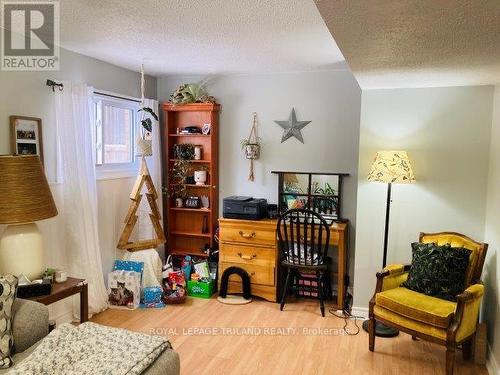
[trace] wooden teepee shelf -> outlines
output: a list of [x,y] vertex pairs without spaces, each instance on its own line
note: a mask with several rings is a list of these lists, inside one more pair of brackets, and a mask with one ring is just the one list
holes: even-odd
[[[166,242],[165,236],[160,222],[161,216],[157,203],[158,196],[144,158],[142,158],[142,162],[141,169],[135,183],[131,193],[129,197],[132,201],[129,207],[125,220],[125,225],[117,246],[118,249],[133,251],[137,251],[146,249],[155,248]],[[151,212],[149,215],[157,238],[136,241],[132,242],[129,241],[134,228],[138,220],[137,211],[143,197],[142,190],[145,184],[148,193],[145,193]]]

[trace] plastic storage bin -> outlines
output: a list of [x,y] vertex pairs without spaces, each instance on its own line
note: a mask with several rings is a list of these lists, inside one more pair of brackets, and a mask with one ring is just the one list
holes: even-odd
[[215,288],[215,283],[214,279],[209,282],[195,281],[190,280],[187,282],[188,292],[188,296],[208,299],[213,295]]

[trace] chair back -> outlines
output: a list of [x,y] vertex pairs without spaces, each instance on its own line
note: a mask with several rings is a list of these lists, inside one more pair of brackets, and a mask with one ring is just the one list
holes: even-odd
[[466,282],[467,286],[477,283],[480,281],[482,271],[488,246],[488,244],[478,242],[462,234],[453,232],[441,232],[437,233],[420,233],[419,241],[423,243],[435,243],[438,245],[444,245],[448,244],[452,247],[460,248],[461,247],[471,250],[472,252],[469,258],[469,264],[467,270]]
[[312,210],[304,209],[291,209],[282,214],[279,219],[277,225],[277,230],[281,260],[293,265],[302,266],[315,266],[324,265],[330,239],[330,229],[326,220],[320,215]]

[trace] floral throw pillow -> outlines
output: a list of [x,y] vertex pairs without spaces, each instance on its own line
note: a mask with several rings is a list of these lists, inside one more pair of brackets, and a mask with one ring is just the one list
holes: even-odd
[[15,298],[18,281],[17,277],[10,275],[6,275],[0,278],[0,369],[11,367],[13,363],[11,356],[11,351],[13,343],[12,322],[12,308]]
[[412,262],[407,281],[402,284],[406,288],[431,296],[451,301],[455,301],[457,295],[463,292],[466,286],[466,273],[469,261],[471,250],[463,248],[453,248],[449,245],[439,246],[433,243],[412,243]]

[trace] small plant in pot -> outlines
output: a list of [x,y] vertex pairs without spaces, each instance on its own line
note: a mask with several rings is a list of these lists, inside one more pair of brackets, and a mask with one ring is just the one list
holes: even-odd
[[253,119],[251,129],[248,137],[241,140],[241,147],[245,154],[246,159],[250,159],[250,164],[248,180],[250,181],[254,181],[254,167],[253,160],[259,159],[260,155],[261,139],[257,134],[257,114],[255,111],[253,114]]
[[169,101],[173,104],[181,105],[193,103],[215,103],[216,101],[214,97],[209,95],[208,94],[205,86],[207,81],[206,80],[198,83],[189,83],[180,85],[172,94]]
[[251,140],[246,138],[241,140],[241,147],[242,149],[245,153],[246,159],[257,159],[261,156],[260,155],[261,137],[256,137],[255,139]]
[[138,112],[142,112],[141,117],[141,132],[140,137],[137,142],[138,149],[141,155],[148,156],[152,156],[152,125],[153,127],[152,118],[158,122],[158,115],[154,112],[152,108],[148,107],[143,107],[138,110]]
[[208,179],[208,168],[205,166],[201,166],[201,167],[194,171],[194,178],[196,185],[205,185]]

